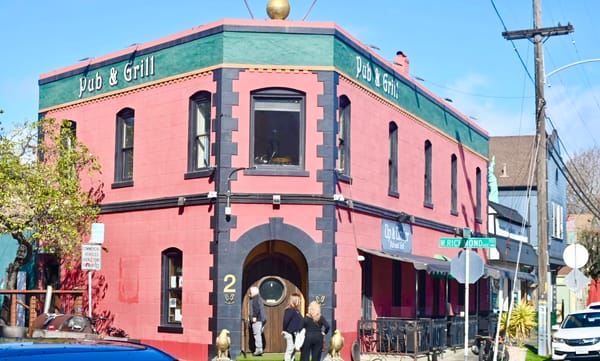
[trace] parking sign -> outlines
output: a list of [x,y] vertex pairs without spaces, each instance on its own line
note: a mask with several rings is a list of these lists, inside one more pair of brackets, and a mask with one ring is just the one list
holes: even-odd
[[82,270],[87,270],[92,271],[101,269],[101,251],[102,253],[101,245],[97,244],[82,244],[82,259],[81,264]]

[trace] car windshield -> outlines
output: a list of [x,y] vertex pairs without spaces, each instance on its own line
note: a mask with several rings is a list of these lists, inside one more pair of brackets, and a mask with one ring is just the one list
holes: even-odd
[[566,329],[569,328],[594,327],[600,327],[600,312],[596,312],[592,313],[581,313],[568,315],[564,321],[562,327]]

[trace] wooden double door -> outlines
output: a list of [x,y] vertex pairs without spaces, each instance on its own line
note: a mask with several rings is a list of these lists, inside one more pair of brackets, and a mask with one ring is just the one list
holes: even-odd
[[[289,302],[290,296],[294,293],[301,295],[302,303],[301,309],[305,311],[304,297],[301,291],[296,285],[286,278],[278,276],[265,276],[249,286],[255,286],[259,288],[260,294],[264,301],[267,318],[267,322],[264,328],[263,339],[263,348],[265,353],[282,353],[285,351],[286,343],[282,333],[283,316]],[[242,347],[245,352],[254,352],[254,341],[248,315],[249,313],[249,297],[247,291],[244,296],[242,308]]]

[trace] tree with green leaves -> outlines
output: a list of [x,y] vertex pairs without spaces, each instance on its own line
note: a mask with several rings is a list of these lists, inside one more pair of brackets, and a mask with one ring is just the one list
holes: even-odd
[[77,140],[73,123],[69,121],[56,121],[52,119],[44,119],[37,122],[20,125],[0,136],[0,233],[12,235],[19,245],[15,259],[6,270],[7,289],[15,289],[17,273],[21,267],[29,261],[35,251],[55,254],[68,269],[79,262],[82,240],[90,231],[91,225],[97,218],[99,210],[97,205],[103,196],[102,185],[99,181],[100,166],[96,158],[85,145]]

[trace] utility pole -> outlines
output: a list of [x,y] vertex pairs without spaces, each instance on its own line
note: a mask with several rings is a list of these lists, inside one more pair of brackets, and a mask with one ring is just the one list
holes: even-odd
[[548,268],[549,262],[547,186],[547,140],[545,126],[545,109],[546,103],[544,95],[544,89],[545,79],[544,70],[543,39],[550,36],[567,34],[573,31],[573,25],[545,28],[541,28],[541,0],[533,0],[534,14],[534,29],[505,32],[501,33],[507,40],[520,39],[533,39],[535,45],[534,49],[535,65],[535,93],[536,115],[536,135],[535,139],[537,147],[536,170],[538,241],[538,340],[538,355],[548,355],[550,348],[550,311],[552,305],[548,305]]

